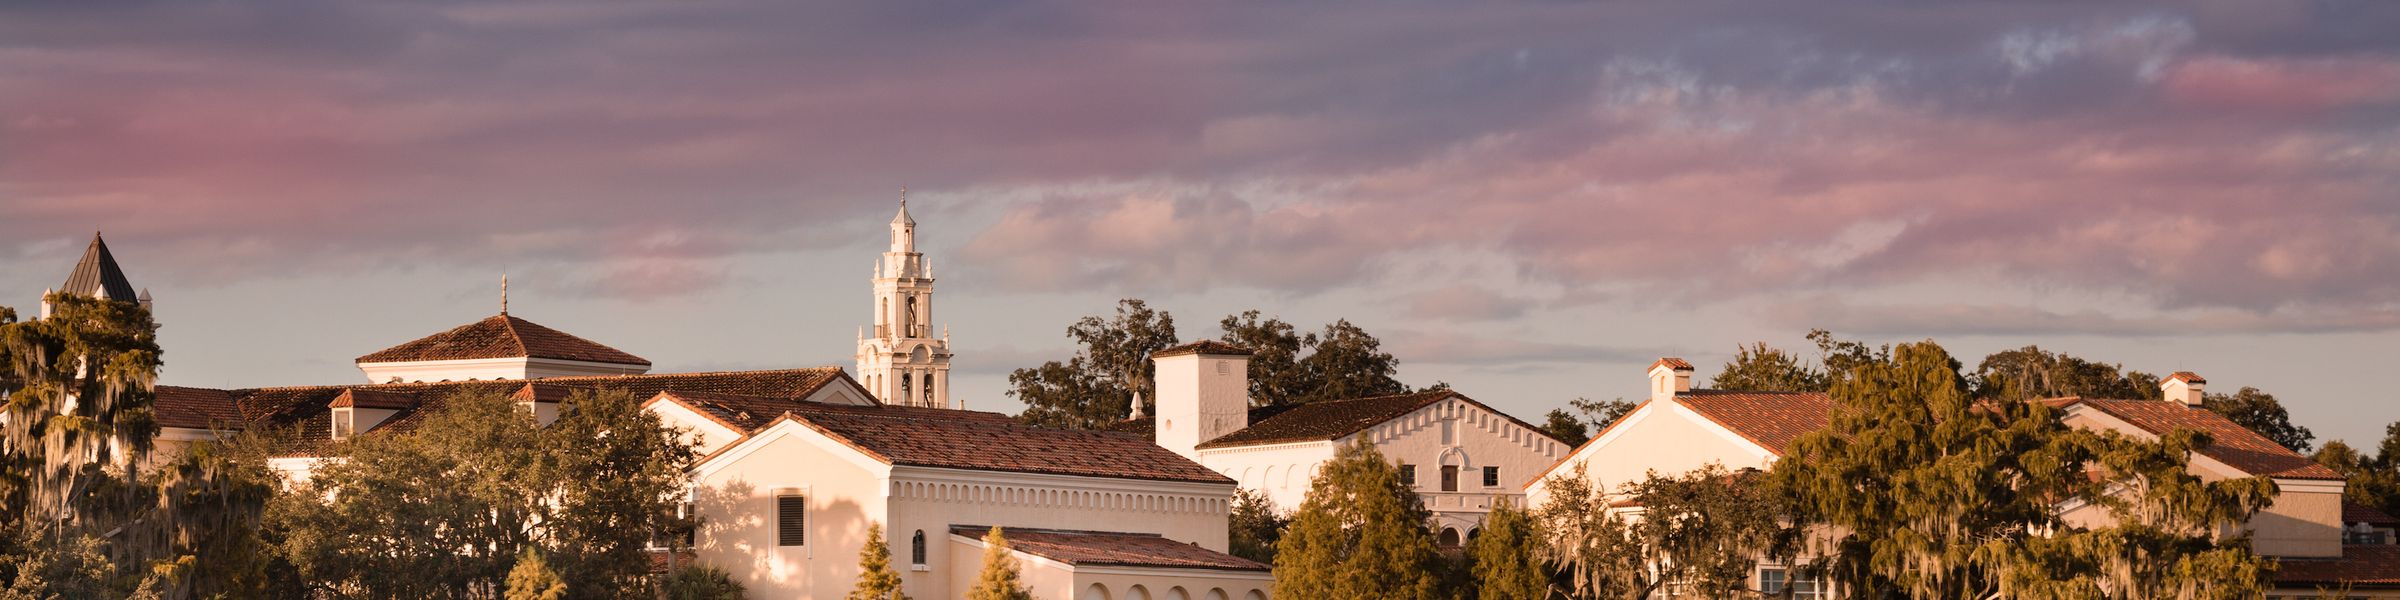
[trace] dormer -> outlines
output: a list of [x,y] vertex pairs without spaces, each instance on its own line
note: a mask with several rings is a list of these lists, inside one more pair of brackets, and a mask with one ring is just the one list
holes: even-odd
[[360,357],[355,362],[372,384],[488,380],[526,380],[552,377],[644,374],[652,367],[650,361],[596,342],[503,313],[492,317]]
[[2203,403],[2206,380],[2193,372],[2181,371],[2172,374],[2161,382],[2164,401],[2178,402],[2193,408],[2201,408]]
[[331,439],[343,440],[374,429],[402,411],[414,407],[417,402],[414,395],[355,388],[345,391],[329,403],[331,424]]
[[570,389],[560,386],[530,383],[518,389],[509,399],[523,412],[531,414],[539,425],[546,426],[558,419],[560,405],[569,393]]
[[1674,357],[1666,357],[1654,362],[1648,370],[1652,400],[1670,400],[1678,394],[1691,391],[1691,378],[1695,369],[1688,361]]

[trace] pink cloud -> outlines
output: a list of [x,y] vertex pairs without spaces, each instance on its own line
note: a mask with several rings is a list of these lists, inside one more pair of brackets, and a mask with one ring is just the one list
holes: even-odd
[[2400,59],[2378,56],[2304,59],[2256,58],[2209,56],[2179,62],[2166,76],[2161,87],[2174,101],[2203,106],[2297,112],[2316,112],[2400,102]]

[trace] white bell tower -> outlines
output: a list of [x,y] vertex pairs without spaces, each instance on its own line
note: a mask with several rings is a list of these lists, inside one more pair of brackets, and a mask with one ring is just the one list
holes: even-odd
[[915,223],[906,206],[906,188],[902,188],[899,214],[890,223],[891,246],[876,263],[872,276],[875,299],[874,335],[860,331],[857,359],[860,383],[888,405],[942,408],[955,408],[949,400],[948,379],[951,357],[947,329],[935,338],[931,325],[934,280],[927,259],[914,249]]

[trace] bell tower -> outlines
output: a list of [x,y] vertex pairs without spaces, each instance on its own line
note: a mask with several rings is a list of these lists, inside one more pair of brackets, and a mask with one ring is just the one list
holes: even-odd
[[860,383],[887,405],[954,408],[949,399],[948,381],[951,353],[946,329],[936,338],[932,328],[933,279],[929,261],[915,249],[916,224],[906,207],[906,189],[902,187],[899,212],[890,223],[890,246],[876,263],[871,277],[875,299],[873,335],[860,331],[857,359]]

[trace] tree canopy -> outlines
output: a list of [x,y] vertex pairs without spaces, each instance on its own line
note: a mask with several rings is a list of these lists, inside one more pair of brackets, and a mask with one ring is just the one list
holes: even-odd
[[1342,598],[1429,599],[1441,596],[1440,574],[1443,568],[1427,524],[1431,515],[1416,492],[1400,482],[1399,470],[1363,439],[1341,447],[1332,460],[1325,462],[1279,543],[1275,560],[1275,596],[1285,598]]
[[1715,389],[1757,391],[1825,391],[1828,385],[1827,376],[1795,355],[1759,342],[1737,348],[1737,354],[1714,377],[1708,387]]
[[977,581],[965,596],[970,600],[1034,600],[1035,596],[1023,582],[1019,564],[1011,552],[1001,527],[994,526],[983,539],[985,548]]
[[865,542],[862,546],[859,559],[859,579],[844,600],[909,600],[903,592],[901,575],[892,567],[887,535],[881,523],[870,523]]
[[1551,498],[1533,512],[1540,529],[1547,535],[1547,559],[1566,571],[1570,598],[1648,598],[1673,584],[1678,594],[1705,597],[1733,597],[1746,590],[1752,568],[1760,558],[1780,555],[1784,546],[1782,525],[1784,506],[1755,472],[1735,473],[1714,464],[1680,475],[1652,473],[1613,492],[1594,483],[1581,467],[1545,481]]
[[[1087,316],[1068,327],[1068,336],[1080,345],[1076,355],[1011,372],[1009,395],[1028,406],[1018,417],[1025,422],[1046,427],[1094,429],[1108,427],[1130,417],[1133,398],[1138,393],[1146,405],[1155,401],[1150,354],[1178,343],[1172,315],[1137,299],[1121,300],[1113,316]],[[1412,390],[1396,378],[1398,359],[1381,349],[1381,340],[1348,320],[1338,320],[1319,331],[1303,333],[1291,324],[1252,309],[1220,319],[1221,340],[1252,350],[1249,363],[1250,396],[1253,406],[1280,405],[1404,393]]]

